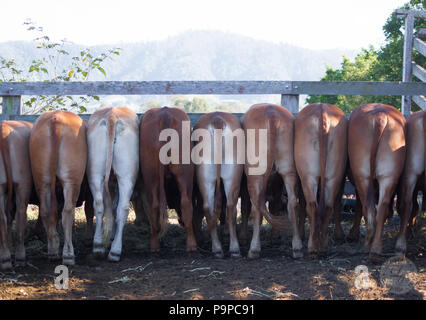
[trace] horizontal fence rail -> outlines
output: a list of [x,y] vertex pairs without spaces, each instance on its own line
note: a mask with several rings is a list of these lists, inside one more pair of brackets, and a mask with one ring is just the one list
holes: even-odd
[[[0,82],[0,95],[3,99],[1,119],[6,120],[24,120],[34,122],[39,115],[23,115],[21,97],[24,95],[28,96],[39,95],[171,95],[182,94],[249,95],[256,95],[277,94],[281,95],[281,104],[294,114],[299,113],[299,95],[303,94],[316,95],[365,95],[384,96],[388,95],[419,96],[426,94],[426,84],[417,82],[361,82],[299,81],[105,81],[71,82],[42,82]],[[201,114],[195,113],[189,115],[192,125],[196,122]],[[80,114],[82,118],[89,119],[90,114]],[[237,117],[241,118],[243,113],[235,113]]]
[[360,81],[348,82],[312,81],[90,81],[86,82],[0,82],[0,96],[41,95],[160,95],[193,94],[235,95],[244,94],[280,94],[297,95],[302,94],[319,95],[417,95],[426,93],[426,88],[424,84],[420,83],[386,82],[376,82]]

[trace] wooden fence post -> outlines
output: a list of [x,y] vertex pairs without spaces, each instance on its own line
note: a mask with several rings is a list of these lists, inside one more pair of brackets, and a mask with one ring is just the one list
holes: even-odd
[[2,111],[1,120],[7,120],[11,119],[11,116],[17,115],[21,115],[22,108],[21,105],[21,96],[3,96],[2,99]]
[[290,111],[291,113],[296,114],[299,112],[299,95],[294,95],[282,94],[281,97],[281,105]]
[[[404,41],[403,64],[403,73],[402,78],[403,82],[411,82],[412,74],[412,57],[413,41],[414,19],[414,14],[408,13],[405,19],[405,34]],[[410,114],[411,110],[411,96],[403,95],[402,100],[401,111],[406,118]]]

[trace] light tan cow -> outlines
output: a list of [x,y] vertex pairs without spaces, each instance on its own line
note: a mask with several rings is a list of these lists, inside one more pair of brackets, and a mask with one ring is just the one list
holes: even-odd
[[27,207],[30,197],[32,185],[32,179],[29,154],[29,140],[32,126],[32,123],[21,121],[2,121],[0,124],[0,228],[0,269],[7,269],[12,267],[11,260],[11,256],[8,242],[11,243],[12,233],[12,222],[14,218],[16,222],[17,242],[15,257],[15,266],[24,266],[26,257],[25,252],[24,239],[27,216]]
[[[90,116],[87,133],[88,157],[87,174],[91,191],[93,196],[93,205],[96,216],[96,226],[93,244],[93,253],[97,255],[103,255],[110,240],[114,222],[115,222],[115,232],[108,257],[109,261],[119,261],[122,250],[122,233],[128,217],[130,200],[139,170],[139,122],[136,113],[126,107],[113,107],[98,110]],[[111,195],[110,186],[110,176],[114,177],[114,185],[119,188]],[[118,197],[115,215],[112,199]],[[105,222],[102,221],[105,215]]]
[[362,205],[362,213],[367,222],[367,232],[365,242],[365,248],[373,262],[379,262],[381,258],[383,225],[389,211],[389,206],[396,189],[404,165],[406,149],[405,136],[405,118],[397,109],[389,105],[377,104],[368,104],[355,109],[350,116],[348,134],[348,151],[351,171],[359,199]]
[[53,259],[59,258],[59,239],[56,228],[58,215],[58,204],[56,196],[56,187],[63,191],[64,205],[62,212],[62,224],[64,232],[64,243],[62,257],[63,264],[74,265],[75,257],[72,241],[72,230],[75,212],[75,206],[78,198],[86,167],[87,159],[86,127],[80,117],[72,112],[64,111],[51,111],[43,114],[37,119],[30,136],[30,153],[31,165],[35,188],[40,202],[39,213],[48,236],[48,258]]
[[[288,195],[287,210],[293,234],[292,245],[294,258],[302,257],[302,243],[298,229],[296,188],[298,180],[294,159],[294,122],[293,115],[282,106],[270,104],[258,104],[252,106],[245,114],[242,121],[246,140],[246,159],[244,168],[247,179],[247,184],[252,206],[251,211],[253,219],[253,236],[247,258],[259,258],[261,249],[259,236],[262,214],[272,226],[280,230],[289,230],[289,222],[281,217],[273,216],[266,207],[266,191],[270,175],[276,173],[282,177]],[[262,138],[262,128],[266,135],[266,142]],[[258,156],[251,159],[253,152]],[[253,142],[253,136],[256,137]]]
[[[201,162],[195,166],[198,187],[200,191],[203,201],[203,208],[204,214],[209,224],[208,228],[212,239],[212,251],[216,257],[222,258],[224,254],[217,232],[217,222],[222,210],[222,201],[226,201],[226,217],[229,230],[230,240],[229,250],[232,257],[240,257],[240,250],[236,230],[237,205],[242,175],[243,171],[244,149],[240,150],[240,154],[242,161],[238,162],[238,143],[244,148],[244,133],[241,127],[239,119],[230,113],[222,112],[214,112],[202,115],[194,126],[194,132],[197,130],[204,130],[205,135],[210,137],[211,149],[211,155],[210,159],[205,159],[208,163]],[[223,182],[224,192],[226,199],[222,199],[221,182]]]
[[[417,200],[417,193],[418,185],[423,187],[423,194],[425,196],[426,181],[420,179],[425,176],[425,163],[426,159],[425,155],[426,149],[425,145],[426,141],[426,111],[419,111],[410,115],[406,124],[406,154],[404,170],[400,180],[398,199],[401,203],[399,210],[400,218],[400,230],[398,235],[395,249],[397,254],[402,255],[406,254],[407,248],[406,235],[408,225],[412,226],[417,210],[413,210],[413,202]],[[425,201],[426,197],[423,195],[423,201]]]
[[[306,210],[310,224],[310,231],[308,243],[308,253],[312,255],[318,253],[324,255],[327,249],[329,220],[332,216],[340,214],[340,212],[334,212],[335,202],[340,201],[339,197],[344,182],[347,159],[347,120],[345,114],[336,106],[325,104],[311,104],[302,109],[295,119],[295,131],[294,154],[297,171],[299,175],[306,203]],[[335,235],[340,238],[344,237],[339,218],[337,220]],[[316,201],[319,193],[319,202]]]

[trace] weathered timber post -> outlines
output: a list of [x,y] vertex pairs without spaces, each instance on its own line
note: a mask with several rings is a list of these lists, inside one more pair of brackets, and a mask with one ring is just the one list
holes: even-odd
[[[402,78],[403,82],[411,82],[412,74],[412,56],[413,38],[414,20],[414,15],[410,13],[406,15],[405,22],[405,35],[404,40],[403,63],[403,73]],[[401,111],[406,118],[410,114],[411,110],[411,96],[402,96],[402,102]]]
[[281,97],[281,106],[285,107],[287,109],[292,113],[295,114],[299,112],[299,95],[282,94]]
[[2,99],[3,99],[2,104],[2,111],[1,120],[7,120],[11,119],[11,116],[17,115],[21,115],[22,110],[21,101],[21,96],[3,96]]

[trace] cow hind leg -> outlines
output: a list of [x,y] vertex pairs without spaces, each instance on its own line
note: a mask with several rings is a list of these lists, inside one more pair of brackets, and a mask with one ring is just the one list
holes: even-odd
[[27,221],[27,208],[29,200],[30,190],[25,190],[25,187],[19,188],[18,186],[16,196],[16,217],[17,241],[17,245],[15,255],[15,266],[24,266],[25,264],[26,257],[24,241],[25,233],[25,229]]
[[[207,220],[213,218],[215,207],[215,199],[216,177],[216,165],[200,165],[197,169],[198,184],[200,192],[202,196],[203,202],[203,210]],[[222,246],[218,236],[217,227],[217,221],[215,221],[213,227],[211,227],[210,234],[212,245],[212,252],[215,257],[220,258],[224,257]]]
[[92,182],[90,184],[91,191],[93,195],[93,206],[96,219],[95,231],[93,239],[93,254],[99,257],[103,257],[105,253],[105,248],[103,243],[102,230],[103,219],[104,211],[104,204],[102,182],[102,177],[98,175],[98,178],[94,177]]
[[237,209],[236,207],[238,199],[239,190],[241,178],[241,172],[240,168],[233,166],[226,165],[222,165],[222,169],[221,172],[223,176],[223,180],[226,197],[226,218],[227,218],[230,241],[229,252],[230,250],[231,257],[241,257],[236,228]]
[[51,202],[51,198],[50,185],[48,184],[43,187],[40,193],[40,201],[39,214],[41,215],[43,224],[45,227],[47,235],[47,254],[49,260],[55,261],[60,259],[59,252],[59,238],[56,227],[57,225],[57,217],[58,213],[57,202],[55,205]]
[[325,256],[327,252],[328,246],[328,228],[331,218],[339,214],[335,212],[336,201],[340,192],[338,188],[340,187],[340,183],[335,179],[328,179],[325,184],[325,204],[326,210],[324,219],[322,222],[320,233],[320,240],[319,249],[320,255]]
[[288,216],[292,227],[292,244],[293,258],[297,259],[303,257],[303,244],[300,235],[300,230],[298,213],[298,207],[296,194],[297,180],[297,174],[288,173],[286,174],[282,174],[283,179],[287,193],[288,200],[287,207]]
[[314,177],[308,176],[306,177],[301,177],[303,190],[304,195],[306,203],[306,212],[308,216],[309,224],[308,252],[311,257],[315,257],[318,252],[319,237],[318,236],[319,232],[315,227],[316,219],[315,214],[317,206],[317,202],[318,180]]
[[120,258],[122,250],[122,246],[123,230],[127,221],[128,216],[129,212],[130,200],[132,194],[134,183],[134,179],[130,177],[123,177],[125,178],[118,177],[119,199],[117,207],[115,235],[111,247],[108,257],[108,261],[116,262],[120,261]]
[[0,269],[3,270],[12,268],[11,255],[9,250],[8,239],[8,233],[7,218],[5,212],[5,192],[6,188],[2,185],[0,188]]
[[402,206],[399,211],[400,211],[400,230],[398,234],[395,249],[397,255],[404,255],[407,248],[407,244],[406,240],[407,236],[407,229],[409,222],[413,206],[413,200],[415,201],[418,199],[413,199],[413,195],[415,190],[415,187],[418,176],[413,174],[405,178],[403,182],[402,193],[403,191],[402,200]]
[[[208,216],[213,217],[215,205],[214,203],[215,185],[215,179],[209,182],[205,181],[203,186],[199,186],[203,195],[203,207],[205,216],[210,215]],[[216,225],[211,228],[210,233],[212,244],[212,251],[216,258],[220,258],[224,257],[222,246],[218,236],[217,227]]]
[[251,212],[253,223],[253,232],[249,250],[247,258],[252,259],[256,259],[260,258],[261,247],[260,236],[260,230],[261,224],[263,217],[258,206],[259,206],[259,198],[261,190],[263,183],[263,177],[257,178],[252,177],[250,180],[252,181],[248,181],[249,187],[248,186],[251,202]]
[[380,187],[379,199],[377,207],[377,212],[375,221],[375,225],[376,225],[373,238],[370,249],[370,259],[374,262],[380,262],[381,258],[382,248],[382,239],[384,223],[389,213],[389,206],[393,196],[397,181],[394,177],[379,178],[379,189]]
[[62,223],[64,235],[64,243],[62,255],[62,260],[64,265],[75,265],[75,257],[74,250],[72,242],[72,232],[74,220],[75,212],[75,207],[79,193],[80,185],[65,183],[63,187],[64,201],[64,207],[62,211]]
[[[192,191],[184,177],[178,174],[175,177],[181,197],[180,202],[181,217],[186,233],[186,250],[192,255],[196,252],[197,248],[197,243],[194,231],[194,227],[193,222],[194,211],[191,196]],[[201,226],[201,220],[200,223]]]

